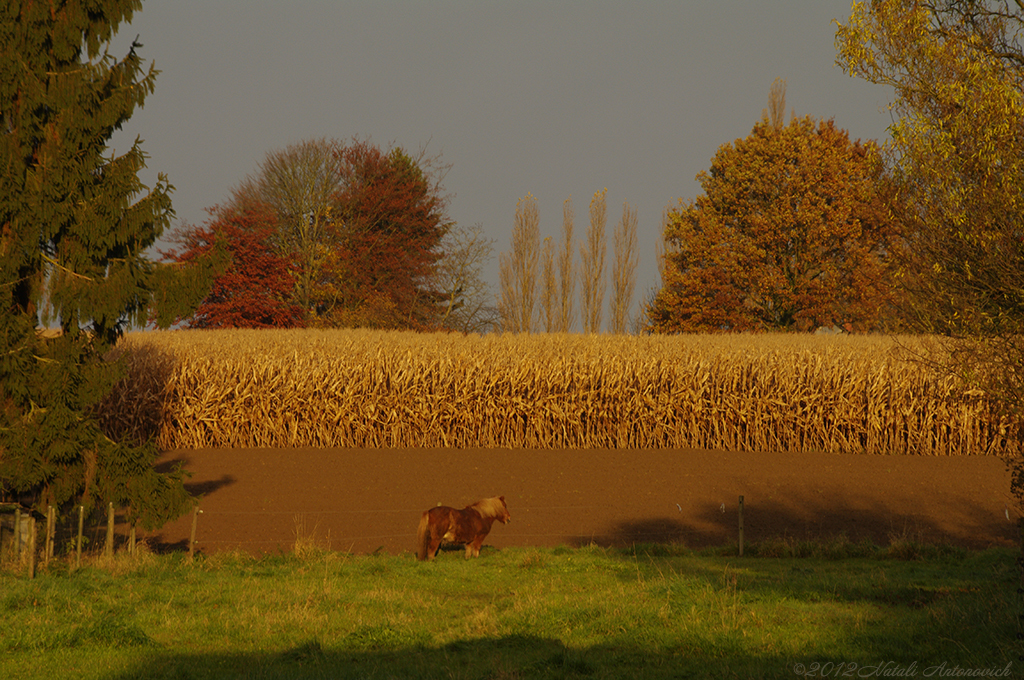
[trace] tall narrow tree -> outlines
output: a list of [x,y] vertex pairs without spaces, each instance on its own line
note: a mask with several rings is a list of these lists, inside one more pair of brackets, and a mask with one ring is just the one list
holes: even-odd
[[762,117],[770,125],[777,130],[781,130],[784,126],[786,83],[785,79],[777,78],[772,84],[770,88],[768,107],[762,111]]
[[501,288],[499,307],[503,330],[515,333],[523,332],[528,333],[533,332],[538,263],[540,251],[539,220],[539,211],[536,198],[529,193],[517,201],[511,244],[511,253],[502,253],[499,258],[500,262]]
[[557,311],[556,307],[558,302],[557,285],[555,270],[554,243],[550,237],[545,237],[541,254],[542,270],[540,303],[545,332],[549,333],[557,331]]
[[558,275],[559,279],[558,302],[558,330],[567,333],[571,331],[575,321],[575,311],[574,306],[576,275],[574,267],[574,213],[571,198],[567,198],[563,205],[563,243],[558,255]]
[[580,246],[581,317],[585,333],[600,333],[603,315],[604,299],[607,284],[604,273],[606,253],[607,189],[595,193],[590,204],[590,220],[587,232],[587,243]]
[[[151,467],[157,452],[152,446],[127,446],[107,439],[96,418],[97,406],[119,378],[118,365],[104,358],[130,323],[145,323],[153,293],[170,280],[169,270],[157,267],[142,254],[160,235],[171,217],[170,186],[162,175],[150,190],[137,177],[146,160],[138,141],[121,157],[107,151],[110,138],[154,90],[156,69],[144,68],[137,41],[119,61],[107,51],[114,33],[142,4],[135,0],[111,0],[101,3],[8,2],[0,15],[0,180],[0,420],[0,497],[63,507],[109,500],[125,510],[130,520],[152,527],[184,510],[189,500],[179,473],[160,475]],[[58,337],[44,337],[36,328],[41,313],[61,326]],[[183,311],[167,304],[160,318],[164,319]],[[193,287],[190,303],[206,295]],[[168,303],[187,286],[164,298]]]
[[622,217],[615,227],[613,238],[614,256],[612,271],[612,279],[613,291],[611,321],[611,332],[618,334],[625,333],[629,321],[629,310],[632,304],[636,281],[636,271],[638,263],[637,244],[637,227],[638,219],[636,209],[630,207],[628,203],[624,203]]

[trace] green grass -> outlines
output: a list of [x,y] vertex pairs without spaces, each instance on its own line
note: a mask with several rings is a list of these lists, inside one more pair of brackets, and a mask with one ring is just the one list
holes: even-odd
[[1012,666],[1011,678],[1024,672],[1016,637],[1021,610],[1014,550],[973,552],[941,548],[886,549],[840,541],[836,544],[769,543],[749,547],[753,556],[739,558],[725,550],[696,552],[658,545],[623,551],[598,548],[485,550],[479,560],[465,561],[458,552],[443,553],[433,563],[418,563],[412,556],[354,556],[306,548],[301,555],[200,557],[191,563],[182,555],[126,557],[73,571],[61,563],[34,579],[0,573],[0,678],[255,678],[794,678],[797,664],[820,677],[853,668],[852,677],[883,677],[884,670],[915,665],[917,678],[933,667],[979,669]]

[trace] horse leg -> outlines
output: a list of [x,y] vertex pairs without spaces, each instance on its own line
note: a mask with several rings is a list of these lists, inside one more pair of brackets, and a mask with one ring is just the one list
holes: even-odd
[[441,543],[441,540],[432,533],[427,547],[427,560],[433,560],[438,550]]
[[481,547],[486,535],[479,535],[466,545],[466,558],[475,557],[479,557]]

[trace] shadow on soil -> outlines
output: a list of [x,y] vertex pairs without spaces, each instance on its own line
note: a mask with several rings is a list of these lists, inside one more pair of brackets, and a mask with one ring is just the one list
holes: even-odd
[[[817,540],[843,536],[853,542],[866,541],[885,546],[895,540],[911,540],[922,543],[943,543],[975,549],[1016,544],[1016,521],[965,501],[956,504],[956,516],[943,521],[933,509],[922,509],[920,514],[899,514],[877,502],[866,508],[824,503],[818,499],[789,499],[788,503],[745,499],[743,517],[745,544],[780,538],[795,540]],[[722,507],[709,504],[695,513],[690,512],[677,518],[666,516],[621,521],[600,532],[584,536],[567,536],[566,544],[577,547],[595,544],[604,547],[626,547],[640,543],[659,543],[680,544],[690,548],[703,548],[737,543],[739,519],[736,505],[724,512]]]
[[[199,497],[203,495],[210,494],[220,489],[235,483],[237,480],[235,476],[230,474],[224,474],[218,479],[201,482],[186,482],[184,485],[187,491],[194,497]],[[159,473],[168,473],[172,471],[179,465],[187,471],[190,460],[186,456],[181,456],[159,462],[154,467],[155,471]]]

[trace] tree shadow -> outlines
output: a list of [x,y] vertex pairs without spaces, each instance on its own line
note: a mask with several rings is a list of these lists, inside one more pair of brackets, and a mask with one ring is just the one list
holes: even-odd
[[[673,645],[646,648],[637,642],[570,648],[556,638],[517,634],[494,638],[460,639],[441,646],[396,644],[387,626],[366,627],[340,639],[326,642],[316,637],[280,652],[224,653],[151,652],[136,647],[130,669],[103,676],[104,680],[133,680],[137,678],[214,678],[229,677],[296,680],[334,678],[524,678],[553,679],[604,677],[682,678],[790,677],[843,664],[844,670],[878,675],[880,659],[884,659],[889,671],[912,667],[965,664],[961,657],[978,661],[968,653],[953,651],[948,657],[933,660],[903,645],[908,631],[895,631],[896,622],[868,632],[851,632],[845,654],[790,656],[767,651],[755,655],[733,636],[684,635]],[[995,664],[1001,669],[1008,661],[1003,658]]]
[[[237,478],[231,474],[223,474],[217,479],[206,480],[198,482],[186,481],[184,486],[190,495],[197,497],[211,493],[237,482]],[[187,471],[190,460],[187,455],[180,455],[173,458],[163,460],[154,465],[154,469],[160,473],[167,473],[172,471],[179,465]]]
[[[895,511],[876,500],[855,505],[808,496],[790,496],[786,501],[745,498],[743,520],[744,544],[782,538],[811,541],[829,540],[842,536],[852,542],[869,542],[885,546],[897,540],[960,546],[972,549],[1016,545],[1017,528],[1012,516],[994,515],[990,511],[960,498],[955,503],[956,516],[944,517],[930,508],[917,512]],[[622,548],[644,543],[680,544],[690,548],[716,547],[738,543],[739,519],[737,506],[723,512],[722,506],[707,504],[695,512],[688,512],[678,518],[663,516],[622,520],[590,535],[570,535],[565,538],[567,544],[577,547],[593,544],[604,547]]]

